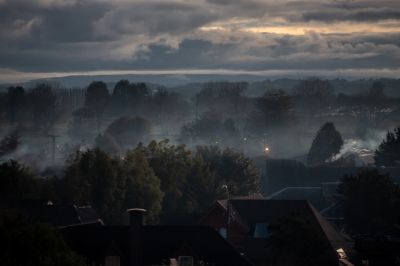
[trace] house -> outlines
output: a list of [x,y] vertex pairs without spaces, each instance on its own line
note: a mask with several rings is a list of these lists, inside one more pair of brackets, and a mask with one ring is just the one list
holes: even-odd
[[68,226],[60,229],[67,244],[78,254],[85,258],[89,265],[121,266],[170,265],[190,266],[195,265],[216,265],[248,266],[253,265],[242,256],[224,239],[214,230],[208,226],[181,226],[143,225],[143,216],[146,210],[140,209],[131,209],[129,212],[130,220],[129,225],[124,225],[106,226],[99,224],[89,224]]
[[[266,243],[270,236],[270,225],[279,224],[283,218],[298,217],[302,217],[315,231],[328,248],[322,256],[323,265],[339,265],[340,259],[346,259],[346,253],[351,252],[351,244],[342,237],[318,212],[307,200],[278,200],[256,199],[230,199],[217,201],[201,220],[199,224],[211,226],[232,244],[240,253],[245,255],[252,262],[256,265],[266,265],[269,261],[270,248]],[[342,250],[342,256],[338,255],[338,250]]]

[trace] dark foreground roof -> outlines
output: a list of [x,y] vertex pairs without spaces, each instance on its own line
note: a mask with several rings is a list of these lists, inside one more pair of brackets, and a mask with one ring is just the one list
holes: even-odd
[[324,209],[330,205],[330,203],[323,196],[321,187],[287,187],[283,189],[272,194],[267,197],[267,199],[278,200],[306,200],[310,202],[313,206],[320,210]]
[[304,200],[232,200],[231,203],[237,216],[248,226],[251,232],[253,232],[256,224],[259,223],[266,223],[270,224],[274,223],[278,223],[280,219],[286,217],[298,214],[308,219],[314,227],[319,229],[319,233],[330,242],[331,246],[336,249],[341,248],[345,248],[348,244],[344,238],[330,225],[308,201]]
[[[141,246],[143,253],[143,259],[144,265],[160,265],[177,256],[180,250],[191,249],[197,258],[213,265],[252,265],[242,257],[212,228],[205,226],[143,226],[143,237]],[[108,253],[117,253],[121,258],[121,265],[127,264],[130,244],[129,231],[130,226],[121,226],[82,225],[67,227],[61,230],[67,243],[79,254],[93,261],[100,261]]]
[[91,223],[95,222],[100,221],[100,218],[96,211],[90,206],[79,207],[75,205],[52,204],[51,201],[40,199],[29,199],[11,203],[4,207],[7,209],[14,209],[21,210],[26,213],[29,219],[33,222],[38,222],[43,223],[50,224],[54,226],[59,227],[77,224],[87,223]]

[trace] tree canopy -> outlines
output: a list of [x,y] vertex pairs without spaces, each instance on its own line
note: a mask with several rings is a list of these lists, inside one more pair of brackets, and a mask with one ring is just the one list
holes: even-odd
[[2,265],[7,266],[21,265],[32,266],[40,265],[47,266],[59,265],[60,266],[81,266],[85,265],[84,260],[72,251],[63,240],[62,236],[58,230],[48,225],[42,224],[33,224],[29,221],[20,213],[9,211],[1,210],[0,217],[0,239],[4,242],[0,251],[0,260]]
[[318,131],[316,136],[313,141],[311,147],[307,156],[307,163],[310,165],[318,165],[326,163],[334,155],[339,153],[341,148],[343,144],[343,140],[340,134],[336,129],[332,122],[328,122],[323,125]]
[[151,132],[151,125],[149,121],[143,118],[139,117],[122,117],[115,120],[108,126],[103,135],[99,136],[96,141],[98,147],[104,150],[113,154],[117,154],[126,150],[135,148],[139,142],[145,143],[149,141]]
[[399,127],[393,130],[393,132],[389,131],[386,136],[386,137],[379,146],[377,150],[375,151],[375,155],[374,157],[376,165],[389,166],[396,166],[400,165],[400,127]]
[[368,233],[372,234],[377,233],[384,233],[394,225],[400,223],[400,187],[386,174],[380,173],[376,170],[365,170],[355,175],[345,175],[342,179],[338,189],[339,195],[339,201],[343,209],[346,227],[349,233],[353,234]]
[[28,169],[16,161],[11,160],[7,162],[0,164],[0,201],[10,202],[30,198],[38,198],[40,195],[40,183],[37,177]]
[[292,97],[284,92],[283,90],[271,90],[266,92],[263,96],[257,99],[255,104],[256,110],[252,112],[249,116],[248,123],[247,127],[249,131],[262,135],[265,133],[272,133],[277,130],[279,131],[283,128],[291,124],[293,125],[296,120],[293,110],[293,106]]
[[65,177],[61,181],[58,194],[62,196],[61,200],[65,202],[74,203],[81,205],[92,205],[107,222],[116,222],[121,221],[122,215],[127,208],[140,207],[146,207],[149,213],[150,220],[157,217],[159,213],[163,194],[160,189],[160,183],[145,159],[142,154],[136,152],[127,154],[125,159],[112,158],[106,153],[100,150],[96,149],[77,153],[72,159],[66,171]]
[[[295,265],[314,266],[322,265],[323,262],[326,262],[326,256],[328,256],[328,252],[331,250],[328,243],[322,238],[318,230],[320,230],[318,226],[314,226],[312,222],[304,216],[298,214],[294,214],[287,217],[283,217],[276,222],[270,225],[268,229],[270,234],[269,238],[267,240],[267,244],[270,248],[271,254],[271,258],[270,265],[278,266],[279,265]],[[333,255],[332,265],[337,265],[336,254]]]

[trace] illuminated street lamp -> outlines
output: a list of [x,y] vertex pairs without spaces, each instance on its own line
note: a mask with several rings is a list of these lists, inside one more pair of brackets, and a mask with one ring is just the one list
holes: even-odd
[[267,146],[265,146],[264,149],[264,154],[267,158],[270,154],[270,148]]

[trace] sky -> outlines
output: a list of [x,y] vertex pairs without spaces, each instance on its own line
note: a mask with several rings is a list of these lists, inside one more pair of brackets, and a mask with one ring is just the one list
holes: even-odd
[[285,0],[129,0],[0,0],[0,82],[12,82],[34,78],[68,75],[120,73],[213,73],[252,73],[272,76],[276,73],[300,73],[304,75],[357,76],[373,76],[400,77],[400,0],[311,0],[307,1]]

